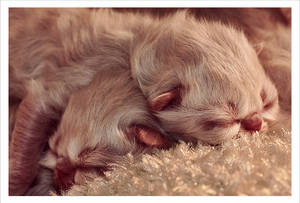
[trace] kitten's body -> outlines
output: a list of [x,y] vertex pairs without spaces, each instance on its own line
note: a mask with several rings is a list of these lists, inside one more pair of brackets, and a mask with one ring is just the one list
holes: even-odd
[[[161,136],[165,130],[172,136],[180,137],[187,140],[195,139],[214,144],[230,139],[241,131],[265,130],[269,122],[276,119],[276,114],[278,109],[276,89],[265,75],[254,50],[243,34],[232,27],[217,23],[203,21],[199,22],[182,12],[161,20],[139,15],[116,13],[106,10],[72,9],[15,9],[10,12],[10,99],[12,106],[17,106],[19,101],[23,100],[18,110],[10,148],[10,165],[11,169],[10,184],[11,194],[23,194],[36,175],[38,168],[37,163],[44,144],[56,128],[56,122],[62,119],[57,131],[51,138],[49,143],[51,151],[43,161],[43,165],[55,170],[56,176],[63,181],[56,180],[58,188],[66,189],[75,177],[74,166],[81,170],[77,163],[89,162],[88,166],[94,165],[99,168],[104,168],[117,150],[119,155],[136,149],[125,137],[108,134],[117,129],[116,122],[132,121],[136,119],[147,127],[135,132],[135,137],[147,145],[159,146],[164,142]],[[136,111],[129,108],[121,109],[119,105],[105,103],[102,97],[109,93],[108,101],[121,97],[121,101],[129,102],[128,106],[140,103],[139,110],[145,114],[131,116],[129,120],[119,117],[121,114],[130,115]],[[116,85],[109,80],[98,75],[91,84],[95,75],[102,71],[109,73],[103,74],[119,81],[113,91],[121,93],[115,95],[106,89],[98,93],[98,87],[107,84]],[[162,125],[163,131],[150,115],[145,105],[147,101]],[[131,84],[127,86],[113,74],[120,71],[128,73],[120,74]],[[134,88],[134,97],[133,101],[126,101],[128,93],[125,88]],[[87,157],[82,158],[81,154],[86,151],[96,154],[91,160]],[[99,154],[97,150],[100,143],[108,147],[103,151],[101,147]],[[142,99],[140,91],[135,90],[137,85],[148,101]],[[90,103],[100,111],[90,111]],[[129,71],[136,82],[128,80]],[[36,151],[35,156],[29,155],[33,147]],[[31,141],[31,146],[23,139],[43,141]],[[32,79],[36,79],[29,86],[25,84]],[[47,121],[42,123],[38,120],[41,116]],[[32,21],[31,26],[24,26],[27,21]],[[35,169],[28,173],[28,165]],[[36,132],[42,126],[46,130]],[[59,167],[65,164],[69,167],[63,168]],[[110,108],[119,110],[109,112]],[[144,119],[151,118],[146,124]],[[87,106],[83,106],[84,102],[88,102]],[[98,130],[104,134],[96,134]],[[25,153],[20,158],[19,153]]]

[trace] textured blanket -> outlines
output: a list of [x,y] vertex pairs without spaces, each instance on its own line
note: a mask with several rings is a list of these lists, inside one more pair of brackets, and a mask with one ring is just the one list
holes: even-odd
[[99,177],[93,180],[88,181],[83,185],[75,185],[63,195],[175,195],[280,195],[291,195],[291,141],[290,120],[288,115],[267,133],[263,134],[244,135],[239,138],[226,143],[220,146],[206,146],[202,145],[192,146],[186,143],[182,143],[168,150],[157,150],[153,155],[145,154],[138,157],[134,157],[130,154],[124,158],[124,161],[113,166],[113,170],[106,173],[106,177]]

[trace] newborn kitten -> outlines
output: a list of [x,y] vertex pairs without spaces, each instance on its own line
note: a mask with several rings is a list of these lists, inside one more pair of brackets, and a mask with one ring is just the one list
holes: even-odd
[[130,152],[134,153],[144,151],[146,146],[155,147],[164,147],[168,145],[168,140],[161,135],[162,130],[148,111],[144,97],[131,80],[129,72],[114,72],[108,71],[98,73],[89,85],[72,94],[70,98],[57,130],[49,140],[49,145],[50,149],[41,162],[42,165],[54,171],[54,182],[56,187],[59,191],[68,189],[74,183],[83,183],[89,176],[101,174],[103,170],[107,169],[109,163],[120,160],[121,156]]
[[270,123],[276,120],[276,115],[278,111],[278,95],[275,87],[265,73],[259,61],[255,50],[250,44],[243,33],[230,26],[226,26],[217,22],[197,21],[181,13],[161,21],[159,25],[155,24],[144,26],[136,35],[131,52],[131,66],[133,75],[147,99],[151,108],[160,121],[162,126],[170,135],[188,139],[195,139],[212,144],[218,144],[231,138],[243,131],[249,132],[260,131],[265,131]]
[[[97,72],[93,80],[87,85],[75,90],[76,81],[66,83],[58,80],[59,76],[68,75],[56,75],[54,81],[48,80],[43,83],[38,81],[32,81],[28,89],[28,93],[20,104],[10,146],[10,195],[19,195],[23,194],[38,195],[46,194],[52,186],[49,180],[49,173],[37,165],[45,145],[49,137],[49,151],[41,164],[54,171],[54,182],[58,191],[68,189],[74,182],[78,184],[78,179],[83,181],[85,173],[97,172],[97,174],[107,169],[109,163],[116,161],[123,155],[129,152],[140,152],[148,147],[167,147],[170,141],[164,137],[164,132],[148,110],[144,96],[131,80],[129,71],[108,71]],[[38,173],[45,173],[39,179],[40,185],[33,185],[33,189],[26,191]],[[83,70],[80,75],[84,79],[88,80],[89,76]],[[58,120],[60,123],[54,135],[50,136],[56,128]],[[68,74],[77,73],[73,67],[73,71],[69,70]],[[78,77],[76,82],[82,82]]]

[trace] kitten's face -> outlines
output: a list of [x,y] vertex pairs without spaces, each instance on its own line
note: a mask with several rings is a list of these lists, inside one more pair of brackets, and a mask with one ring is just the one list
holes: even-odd
[[[275,120],[278,109],[278,97],[276,88],[266,76],[258,60],[255,50],[250,45],[242,33],[218,24],[206,24],[199,29],[194,27],[195,32],[190,30],[170,34],[166,31],[157,36],[157,41],[147,46],[147,40],[139,52],[133,62],[135,67],[134,74],[149,102],[150,106],[160,120],[163,127],[169,134],[186,138],[194,138],[212,144],[217,144],[236,136],[241,132],[257,132],[265,131],[270,123]],[[147,59],[143,59],[147,54]],[[147,61],[152,58],[151,62]]]
[[129,152],[135,152],[143,149],[147,147],[162,147],[166,146],[168,141],[164,138],[162,130],[148,111],[145,98],[130,80],[130,75],[128,72],[124,73],[112,72],[100,72],[89,85],[76,92],[70,97],[69,102],[60,122],[57,132],[49,139],[49,145],[50,149],[45,157],[41,162],[42,165],[54,171],[54,180],[56,187],[60,190],[68,189],[73,183],[82,183],[90,176],[98,175],[107,169],[109,163],[117,161],[123,155]]
[[[256,131],[261,132],[267,130],[269,124],[275,121],[278,110],[278,99],[277,92],[273,84],[265,77],[259,77],[255,78],[257,82],[256,86],[252,87],[246,77],[243,85],[233,81],[229,81],[225,78],[208,82],[203,80],[199,81],[202,75],[193,74],[198,79],[190,84],[181,85],[174,93],[171,91],[161,93],[160,95],[169,95],[171,99],[161,106],[159,110],[154,110],[166,131],[172,135],[191,137],[212,144],[217,144],[233,137],[242,132],[248,132],[252,133]],[[155,106],[155,101],[152,105]],[[178,100],[179,97],[179,101],[172,102]]]

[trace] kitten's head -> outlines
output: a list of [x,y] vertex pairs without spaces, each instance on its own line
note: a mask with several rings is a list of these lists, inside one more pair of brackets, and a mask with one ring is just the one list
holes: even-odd
[[65,190],[74,183],[80,183],[92,176],[98,175],[108,168],[109,163],[119,160],[122,155],[131,152],[135,153],[148,147],[164,147],[168,145],[168,140],[164,136],[164,132],[153,118],[149,112],[145,98],[130,79],[130,73],[118,73],[109,71],[99,73],[89,85],[72,94],[56,133],[50,138],[49,143],[50,150],[41,162],[43,166],[54,170],[54,180],[56,187],[60,190]]
[[255,48],[250,45],[243,33],[233,28],[214,22],[203,22],[199,23],[190,18],[179,16],[168,19],[169,23],[155,25],[147,31],[141,32],[132,49],[131,63],[133,75],[147,98],[151,108],[159,119],[163,127],[169,134],[186,138],[194,138],[212,144],[218,144],[235,136],[242,131],[249,132],[264,131],[270,123],[275,120],[279,108],[277,90],[265,74],[263,69],[259,62]]

